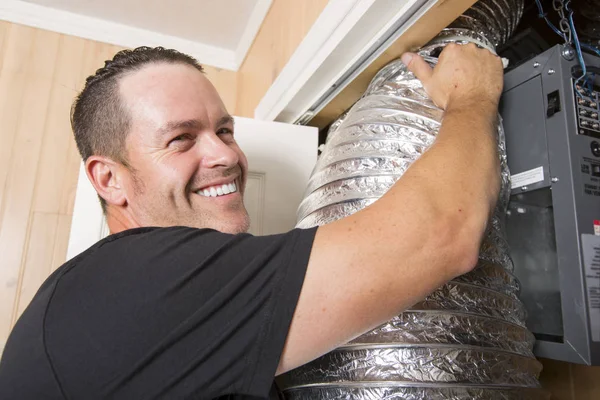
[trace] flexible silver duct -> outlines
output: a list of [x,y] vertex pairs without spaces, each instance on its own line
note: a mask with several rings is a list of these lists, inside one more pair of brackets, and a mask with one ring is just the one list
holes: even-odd
[[[502,400],[546,398],[537,380],[542,367],[532,354],[534,337],[525,327],[525,309],[518,299],[519,283],[512,273],[513,265],[508,253],[503,224],[510,193],[510,176],[507,165],[502,125],[498,129],[499,154],[501,162],[502,185],[499,201],[482,246],[478,265],[472,272],[451,281],[397,317],[328,354],[281,377],[279,384],[288,400],[326,399],[481,399]],[[377,200],[435,140],[443,114],[429,99],[418,80],[397,59],[379,71],[362,97],[351,109],[332,124],[325,147],[312,174],[304,199],[298,210],[298,227],[306,228],[331,222],[356,212]],[[481,0],[418,52],[431,64],[435,64],[440,51],[446,44],[472,42],[493,49],[508,38],[516,26],[522,14],[524,0]]]
[[596,46],[600,46],[600,0],[579,0],[572,5],[577,17],[576,21],[577,31],[582,42]]

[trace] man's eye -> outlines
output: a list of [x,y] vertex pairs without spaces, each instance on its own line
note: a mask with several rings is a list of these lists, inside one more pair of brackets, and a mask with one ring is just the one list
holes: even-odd
[[227,128],[222,128],[217,131],[217,133],[218,135],[233,134],[233,131],[231,129]]
[[190,139],[190,136],[187,134],[182,134],[177,136],[172,139],[171,140],[169,143],[170,144],[174,142],[184,141],[185,140]]

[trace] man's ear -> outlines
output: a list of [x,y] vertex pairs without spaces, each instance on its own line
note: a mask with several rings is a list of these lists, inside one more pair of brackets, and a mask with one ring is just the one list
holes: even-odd
[[86,160],[85,167],[88,178],[94,187],[97,193],[110,205],[119,206],[123,206],[127,204],[126,194],[122,182],[122,178],[123,169],[121,165],[106,157],[98,156],[93,155]]

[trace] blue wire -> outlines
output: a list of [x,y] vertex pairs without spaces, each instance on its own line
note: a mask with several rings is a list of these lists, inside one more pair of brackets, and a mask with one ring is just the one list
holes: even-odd
[[595,52],[599,57],[600,55],[600,49],[591,45],[589,45],[585,43],[581,43],[580,46],[586,49]]
[[[578,60],[582,68],[582,75],[574,83],[575,92],[581,97],[582,95],[577,88],[578,82],[583,78],[585,78],[584,86],[591,86],[594,78],[588,80],[586,67],[581,50],[582,47],[586,49],[594,52],[600,57],[600,49],[594,46],[584,43],[580,43],[573,21],[573,12],[570,8],[570,0],[566,0],[564,7],[568,14],[569,21],[569,25],[573,34],[574,40],[571,41],[575,44]],[[547,17],[540,0],[535,0],[538,9],[539,17],[544,19],[547,25],[558,35],[566,41],[567,41],[566,35],[557,28]]]
[[[585,48],[596,53],[599,57],[600,55],[600,49],[597,48],[593,46],[583,43],[580,45]],[[594,82],[596,78],[596,74],[594,73],[592,73],[590,79],[588,80],[589,82],[589,86],[590,92],[593,92],[593,82]]]
[[[558,35],[566,41],[566,36],[547,18],[545,13],[544,13],[542,4],[541,4],[540,0],[535,0],[538,8],[539,13],[539,17],[544,19],[548,26]],[[580,43],[581,47],[596,53],[596,54],[600,56],[600,49],[594,46],[584,43]]]
[[[547,18],[545,13],[544,13],[542,4],[541,4],[540,0],[535,0],[539,11],[539,17],[544,19],[548,26],[558,35],[566,41],[566,36]],[[584,43],[580,43],[581,47],[594,52],[600,56],[600,49],[594,46]]]
[[539,17],[544,19],[548,26],[557,34],[565,40],[566,40],[566,38],[564,34],[547,18],[546,13],[544,13],[542,4],[541,4],[540,0],[535,0],[536,3],[538,8],[539,16]]
[[564,3],[564,7],[568,14],[569,25],[571,29],[578,59],[582,69],[582,75],[575,81],[574,86],[578,95],[583,96],[579,92],[576,87],[579,82],[587,76],[587,70],[585,62],[582,55],[581,46],[578,37],[577,32],[574,25],[573,18],[573,11],[569,9],[570,0],[568,0]]

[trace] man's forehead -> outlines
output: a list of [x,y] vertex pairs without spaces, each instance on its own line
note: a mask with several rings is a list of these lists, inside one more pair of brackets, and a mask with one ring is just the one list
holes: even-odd
[[130,111],[134,120],[140,118],[152,121],[161,125],[171,120],[203,119],[215,117],[219,118],[227,112],[217,92],[204,74],[193,67],[189,65],[160,63],[161,64],[151,64],[122,78],[119,89],[125,104]]
[[119,82],[120,90],[122,94],[128,95],[132,94],[141,95],[151,94],[158,90],[169,92],[179,92],[183,91],[189,93],[206,92],[207,95],[213,94],[214,89],[209,80],[205,77],[203,73],[191,66],[178,63],[151,63],[122,77]]

